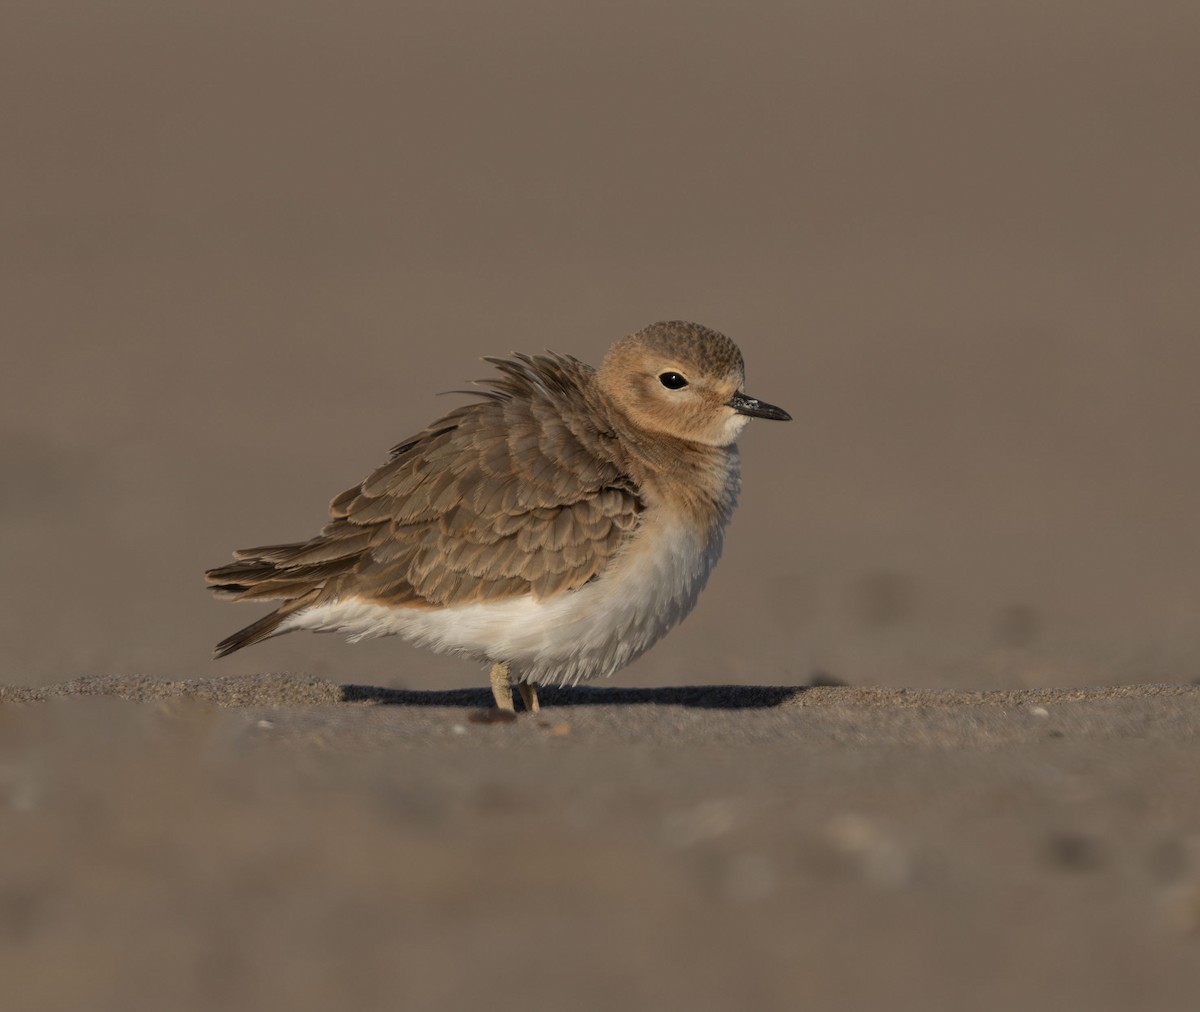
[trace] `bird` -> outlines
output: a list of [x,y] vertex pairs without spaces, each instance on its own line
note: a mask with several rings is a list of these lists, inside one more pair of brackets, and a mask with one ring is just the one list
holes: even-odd
[[787,411],[744,393],[744,359],[733,339],[694,322],[658,322],[616,341],[597,369],[571,356],[552,353],[484,358],[498,373],[474,384],[473,397],[393,448],[384,464],[332,500],[324,529],[306,541],[239,550],[233,562],[205,572],[215,597],[239,601],[279,601],[275,610],[218,643],[214,657],[296,630],[342,633],[351,641],[390,635],[487,665],[496,708],[515,712],[514,688],[527,711],[539,710],[538,685],[567,685],[610,675],[648,650],[692,610],[719,557],[741,485],[737,438],[750,419],[791,420]]

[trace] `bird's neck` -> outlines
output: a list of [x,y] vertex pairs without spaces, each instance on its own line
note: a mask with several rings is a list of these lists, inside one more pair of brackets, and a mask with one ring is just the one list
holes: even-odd
[[736,445],[718,447],[657,435],[647,438],[631,437],[623,433],[621,442],[628,455],[627,468],[648,506],[686,514],[706,528],[715,530],[724,526],[735,506],[740,485],[740,462]]

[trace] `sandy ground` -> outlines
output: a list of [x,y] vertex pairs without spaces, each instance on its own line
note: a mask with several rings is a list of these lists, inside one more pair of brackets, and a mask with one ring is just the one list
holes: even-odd
[[412,1008],[606,1008],[1193,1009],[1200,984],[1200,687],[1166,686],[986,693],[747,686],[549,692],[543,713],[499,721],[484,690],[415,693],[276,675],[207,681],[104,678],[0,693],[0,836],[0,977],[11,1009]]
[[[1102,0],[966,5],[957,2],[513,3],[58,2],[0,5],[0,791],[0,1006],[17,1008],[560,1007],[1196,1008],[1197,987],[1196,688],[1200,672],[1200,411],[1199,28],[1193,2]],[[208,599],[200,574],[242,546],[307,537],[323,523],[325,504],[441,411],[490,354],[550,348],[596,362],[614,338],[661,318],[690,318],[729,332],[746,352],[749,391],[792,412],[792,424],[752,424],[742,439],[744,488],[723,559],[692,618],[610,684],[561,695],[540,719],[481,724],[484,674],[392,641],[349,646],[334,637],[286,636],[214,664],[211,645],[259,613]]]

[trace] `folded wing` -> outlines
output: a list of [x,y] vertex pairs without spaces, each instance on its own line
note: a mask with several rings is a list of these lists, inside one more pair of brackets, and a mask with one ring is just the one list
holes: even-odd
[[267,546],[236,552],[236,561],[206,574],[216,596],[240,600],[283,600],[277,612],[220,644],[218,656],[274,634],[286,615],[314,603],[353,596],[393,606],[436,607],[531,594],[538,598],[577,588],[605,573],[638,523],[643,506],[638,491],[621,466],[618,443],[603,425],[604,404],[593,402],[590,368],[568,357],[517,357],[493,361],[501,375],[480,384],[482,400],[456,409],[392,451],[389,460],[359,484],[336,497],[329,508],[332,518],[318,536],[302,543]]

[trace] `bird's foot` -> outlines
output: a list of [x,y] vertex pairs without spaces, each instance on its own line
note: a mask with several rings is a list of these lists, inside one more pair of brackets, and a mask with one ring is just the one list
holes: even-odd
[[496,706],[499,710],[510,711],[515,711],[511,682],[509,676],[509,667],[507,663],[498,662],[493,664],[490,674],[491,687]]
[[539,712],[540,708],[538,697],[537,684],[533,683],[519,682],[516,687],[522,699],[526,711],[533,713]]
[[[503,711],[515,712],[515,705],[513,693],[513,684],[510,677],[508,663],[498,662],[493,664],[490,674],[491,686],[496,707]],[[525,710],[532,713],[540,710],[536,683],[517,683],[515,687],[523,702]]]

